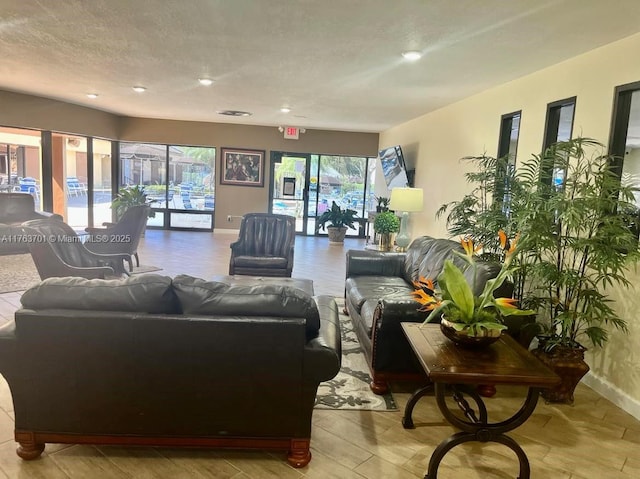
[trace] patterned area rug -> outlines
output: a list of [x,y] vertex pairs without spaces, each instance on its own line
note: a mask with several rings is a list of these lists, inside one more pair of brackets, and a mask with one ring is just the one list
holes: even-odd
[[[23,291],[40,282],[39,276],[30,254],[20,254],[16,255],[4,255],[0,256],[0,294],[5,293],[19,291]],[[160,271],[162,268],[153,266],[141,265],[136,268],[134,262],[134,272],[131,274],[138,274],[156,271]]]
[[[380,396],[375,394],[370,390],[369,385],[371,378],[365,357],[349,317],[341,313],[340,316],[342,344],[342,366],[340,371],[334,379],[320,384],[318,389],[315,407],[325,409],[390,411],[397,411],[398,407],[391,393]],[[336,298],[340,312],[342,312],[344,302],[343,298]]]

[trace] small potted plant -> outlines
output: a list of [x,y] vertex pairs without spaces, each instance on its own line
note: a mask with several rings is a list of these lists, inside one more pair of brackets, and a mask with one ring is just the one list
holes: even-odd
[[316,232],[326,228],[329,238],[329,242],[333,244],[343,244],[347,228],[355,228],[357,212],[351,209],[341,209],[334,200],[331,207],[319,216],[316,221]]
[[[513,272],[512,260],[517,252],[517,241],[507,242],[505,234],[500,235],[505,252],[505,259],[498,274],[494,279],[487,281],[480,295],[474,296],[474,285],[468,283],[462,270],[449,259],[445,261],[444,267],[438,278],[438,288],[434,288],[434,280],[422,278],[414,283],[415,289],[413,294],[417,302],[422,305],[418,310],[431,312],[424,323],[432,322],[439,317],[443,334],[460,345],[474,346],[487,345],[498,339],[505,328],[502,317],[514,315],[531,315],[533,311],[518,309],[513,298],[496,298],[494,294]],[[464,260],[472,270],[471,276],[475,282],[477,267],[475,255],[481,248],[474,246],[473,240],[466,238],[461,240],[465,253],[454,251],[456,255]]]
[[376,215],[374,222],[374,231],[380,235],[380,249],[384,251],[390,251],[392,243],[391,240],[391,235],[399,231],[400,225],[400,220],[392,211],[385,211]]
[[[148,199],[145,190],[144,186],[138,185],[128,186],[120,188],[117,196],[112,200],[111,207],[114,212],[116,221],[119,221],[122,216],[130,207],[138,205],[149,205],[154,202]],[[151,218],[155,217],[155,212],[149,208],[149,217]]]

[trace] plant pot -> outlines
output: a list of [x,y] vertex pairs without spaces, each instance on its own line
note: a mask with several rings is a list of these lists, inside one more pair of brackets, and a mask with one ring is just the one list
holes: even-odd
[[343,244],[347,229],[346,227],[327,227],[328,236],[330,244]]
[[539,346],[532,351],[533,355],[556,373],[561,379],[561,383],[557,386],[553,388],[544,390],[541,395],[547,402],[571,404],[574,402],[574,391],[581,379],[590,369],[584,360],[584,353],[587,349],[581,346],[574,348],[561,346],[557,346],[548,352],[544,350],[544,340],[539,339]]
[[379,233],[379,247],[381,251],[391,251],[392,247],[392,234],[390,233]]
[[500,338],[502,332],[499,330],[485,330],[483,336],[469,336],[465,330],[459,331],[454,328],[451,322],[443,317],[441,319],[440,326],[441,330],[445,336],[457,345],[468,348],[481,348],[486,347],[495,342]]

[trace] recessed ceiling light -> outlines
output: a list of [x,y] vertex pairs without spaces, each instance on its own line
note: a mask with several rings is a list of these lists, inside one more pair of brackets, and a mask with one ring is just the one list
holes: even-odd
[[99,95],[96,93],[91,93],[87,94],[87,97],[91,99],[95,99],[98,98]]
[[292,110],[290,108],[286,107],[282,107],[281,109],[280,107],[280,112],[284,113],[288,113]]
[[252,113],[244,111],[232,110],[222,110],[216,112],[221,115],[240,117],[249,116],[253,115],[252,114]]
[[415,61],[421,58],[422,54],[418,51],[407,51],[402,53],[402,56],[406,59],[410,61]]
[[209,86],[213,84],[214,81],[212,79],[206,78],[202,78],[198,79],[198,81],[201,85],[205,86]]
[[141,93],[146,91],[146,87],[140,86],[134,86],[133,89],[136,92]]

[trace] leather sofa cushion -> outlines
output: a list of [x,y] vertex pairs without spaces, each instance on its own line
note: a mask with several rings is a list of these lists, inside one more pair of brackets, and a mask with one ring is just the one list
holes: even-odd
[[49,309],[94,310],[148,313],[180,313],[180,307],[172,288],[171,277],[154,274],[145,274],[128,277],[124,279],[90,279],[75,277],[55,277],[47,279],[25,291],[21,298],[21,303],[24,308],[36,310]]
[[272,268],[276,267],[285,268],[288,262],[287,258],[270,256],[248,256],[242,255],[234,257],[234,263],[236,267],[266,268]]
[[184,314],[224,316],[283,317],[306,318],[306,335],[307,339],[316,337],[320,327],[320,318],[318,309],[314,299],[300,289],[290,286],[274,284],[257,284],[253,285],[239,284],[231,284],[215,281],[210,281],[185,275],[179,275],[174,278],[173,283],[174,290],[181,304]]
[[352,303],[356,305],[358,313],[362,314],[362,307],[365,301],[372,299],[376,301],[381,298],[386,298],[399,297],[403,299],[411,298],[410,294],[414,288],[402,278],[395,276],[360,276],[348,278],[345,283],[346,293]]

